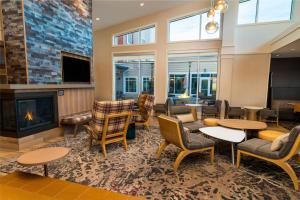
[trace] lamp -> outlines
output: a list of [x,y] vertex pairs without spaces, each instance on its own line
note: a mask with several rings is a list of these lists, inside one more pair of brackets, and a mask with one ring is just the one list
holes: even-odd
[[220,10],[218,11],[223,12],[228,8],[228,4],[226,0],[218,0],[217,3],[216,3],[214,8],[216,9],[214,10]]
[[217,22],[213,21],[209,22],[208,22],[205,27],[207,33],[212,34],[216,33],[219,28],[219,24]]
[[207,14],[208,21],[213,21],[214,20],[215,12],[213,2],[213,0],[211,0],[211,7]]

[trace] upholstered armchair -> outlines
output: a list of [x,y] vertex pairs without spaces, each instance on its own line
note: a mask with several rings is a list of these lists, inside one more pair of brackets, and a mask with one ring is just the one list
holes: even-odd
[[124,146],[125,150],[127,150],[127,146],[126,135],[129,123],[131,118],[133,106],[134,104],[134,100],[124,100],[120,101],[95,101],[92,112],[92,120],[89,125],[85,125],[86,130],[90,137],[90,148],[92,147],[93,141],[100,144],[102,148],[102,152],[105,158],[106,156],[106,145],[108,144],[122,141]]
[[276,143],[274,143],[276,139],[272,142],[265,140],[256,138],[248,140],[239,144],[238,143],[237,160],[237,167],[241,166],[240,165],[241,156],[244,155],[250,156],[270,162],[282,168],[289,176],[292,180],[295,190],[299,190],[298,180],[296,175],[294,171],[287,161],[293,157],[298,155],[300,144],[300,126],[296,126],[298,127],[293,128],[289,134],[283,137],[287,138],[280,140],[276,140],[282,143],[281,148],[276,149],[272,151]]
[[214,141],[213,141],[198,134],[192,133],[184,129],[182,123],[177,119],[164,115],[159,115],[158,119],[160,130],[164,140],[160,145],[157,151],[157,157],[160,158],[162,152],[168,145],[172,144],[176,146],[181,149],[179,154],[176,159],[174,166],[174,171],[178,171],[177,170],[182,160],[188,155],[192,153],[196,153],[204,151],[210,151],[210,155],[211,163],[214,159]]
[[145,94],[140,94],[138,98],[137,104],[138,108],[137,110],[133,112],[132,121],[135,122],[136,125],[143,125],[149,132],[150,128],[150,124],[149,126],[151,113],[152,112],[155,98],[153,95]]
[[220,100],[216,100],[214,105],[204,106],[202,108],[202,119],[206,118],[207,117],[211,117],[220,118],[221,109],[222,101]]
[[225,106],[225,114],[224,118],[235,118],[242,119],[244,116],[244,110],[240,107],[232,107],[230,106],[228,101],[226,100],[224,100]]
[[276,123],[277,127],[279,122],[278,108],[277,110],[273,110],[266,108],[259,111],[259,119],[260,121],[269,122]]

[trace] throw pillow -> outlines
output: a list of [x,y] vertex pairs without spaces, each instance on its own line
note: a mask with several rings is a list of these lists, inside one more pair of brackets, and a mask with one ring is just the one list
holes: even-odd
[[190,137],[190,130],[188,128],[184,127],[183,126],[184,130],[185,134],[186,134],[187,142],[190,143],[191,142]]
[[188,113],[190,114],[184,114],[176,115],[177,119],[181,121],[182,123],[193,122],[195,121],[193,116],[192,113]]
[[280,150],[281,147],[288,142],[289,134],[284,134],[279,136],[272,142],[271,147],[271,151],[276,151]]

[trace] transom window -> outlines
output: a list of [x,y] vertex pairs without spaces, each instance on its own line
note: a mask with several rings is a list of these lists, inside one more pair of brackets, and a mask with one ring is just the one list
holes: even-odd
[[146,27],[145,27],[129,32],[113,35],[113,46],[131,45],[148,44],[155,43],[155,33],[156,29],[154,25]]
[[240,0],[239,6],[238,19],[238,24],[246,24],[257,23],[266,22],[281,21],[290,20],[291,16],[293,0]]
[[[207,16],[207,12],[203,13],[199,13],[191,16],[187,16],[182,18],[173,20],[169,22],[169,42],[185,41],[198,40],[215,39],[219,39],[220,37],[220,27],[219,29],[216,33],[212,34],[208,34],[205,29],[205,27],[208,22]],[[221,16],[220,12],[217,12],[215,17],[215,21],[217,21],[221,28]]]

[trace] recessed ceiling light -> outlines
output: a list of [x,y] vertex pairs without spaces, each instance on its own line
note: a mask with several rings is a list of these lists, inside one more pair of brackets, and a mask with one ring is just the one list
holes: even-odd
[[100,20],[100,17],[97,17],[95,18],[97,22],[98,21]]
[[140,4],[140,7],[143,7],[145,5],[142,1]]

